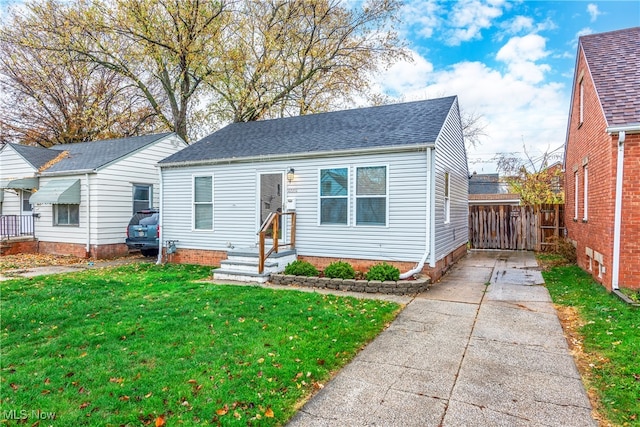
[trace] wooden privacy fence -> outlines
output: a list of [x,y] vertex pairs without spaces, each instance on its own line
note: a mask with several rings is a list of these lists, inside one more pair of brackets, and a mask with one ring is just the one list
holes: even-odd
[[500,205],[473,205],[469,207],[469,241],[472,249],[530,250],[544,251],[556,245],[559,237],[564,236],[564,205],[552,205],[524,206]]

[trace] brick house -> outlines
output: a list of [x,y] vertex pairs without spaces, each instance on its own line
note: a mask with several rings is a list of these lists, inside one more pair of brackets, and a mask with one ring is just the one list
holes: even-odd
[[640,26],[612,32],[584,36],[579,39],[565,149],[565,180],[566,202],[565,216],[568,236],[576,245],[579,266],[586,270],[607,289],[640,288]]

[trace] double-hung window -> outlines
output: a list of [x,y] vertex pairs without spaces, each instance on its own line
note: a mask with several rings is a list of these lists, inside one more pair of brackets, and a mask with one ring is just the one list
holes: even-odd
[[194,176],[193,181],[193,228],[196,230],[213,230],[213,176]]
[[144,210],[152,208],[152,185],[140,184],[133,184],[133,213]]
[[586,164],[583,168],[583,221],[587,222],[588,218],[588,167]]
[[450,176],[448,172],[445,172],[444,177],[444,223],[450,223]]
[[54,204],[53,206],[54,226],[79,226],[79,205],[75,204]]
[[356,167],[356,225],[387,226],[387,202],[388,198],[387,189],[387,166],[372,166],[368,167]]
[[348,168],[337,168],[333,169],[320,169],[320,224],[348,224],[349,190]]
[[578,220],[579,200],[579,176],[577,171],[575,171],[574,174],[574,220],[576,221]]

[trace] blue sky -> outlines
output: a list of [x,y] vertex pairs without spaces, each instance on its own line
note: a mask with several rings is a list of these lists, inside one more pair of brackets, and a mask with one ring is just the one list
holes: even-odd
[[495,172],[495,163],[491,159],[502,152],[523,155],[523,145],[533,157],[559,148],[564,144],[578,37],[584,35],[640,26],[640,1],[531,1],[475,0],[441,1],[435,0],[406,0],[400,18],[399,31],[408,44],[414,61],[396,64],[377,79],[378,89],[401,100],[407,101],[456,94],[464,111],[483,115],[486,135],[479,146],[468,150],[470,172],[487,173]]

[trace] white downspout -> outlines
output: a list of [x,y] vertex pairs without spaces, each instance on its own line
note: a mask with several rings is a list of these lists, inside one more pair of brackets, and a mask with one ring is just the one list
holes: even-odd
[[158,265],[162,264],[162,256],[163,258],[162,250],[164,246],[163,241],[164,228],[163,219],[163,213],[164,209],[163,202],[163,177],[162,170],[163,169],[159,168],[159,192],[160,190],[159,199],[159,209],[158,207],[159,215],[158,221],[159,227],[159,234],[158,238],[159,240],[158,251],[158,255],[156,263]]
[[623,185],[624,159],[624,144],[626,137],[625,131],[620,131],[618,134],[618,141],[617,162],[616,185],[614,219],[614,235],[613,250],[612,283],[612,289],[616,290],[619,289],[620,248],[621,244],[622,195]]
[[431,242],[430,244],[431,216],[431,204],[433,203],[433,199],[431,199],[431,166],[432,148],[427,148],[426,152],[428,169],[426,175],[426,209],[425,213],[426,217],[425,225],[426,229],[425,234],[425,251],[419,263],[412,269],[404,273],[399,276],[400,279],[406,279],[421,272],[430,254],[430,250]]
[[90,192],[90,184],[89,177],[90,177],[89,173],[85,173],[86,186],[87,190],[86,192],[87,196],[87,217],[86,222],[87,220],[86,235],[86,255],[88,259],[90,256],[91,232],[91,218],[90,211],[91,213]]

